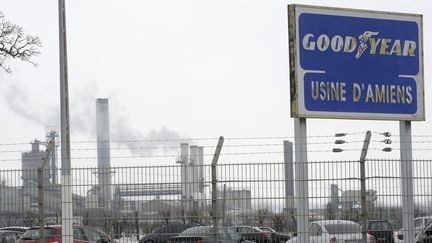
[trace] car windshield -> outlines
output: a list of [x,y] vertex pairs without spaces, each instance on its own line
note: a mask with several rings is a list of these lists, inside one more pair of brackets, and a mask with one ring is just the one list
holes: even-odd
[[237,233],[230,230],[223,230],[229,237],[230,239],[237,240],[237,241],[241,239],[241,235]]
[[[40,238],[40,233],[39,229],[32,229],[27,231],[20,237],[24,240],[36,240]],[[49,228],[44,230],[44,234],[46,238],[51,238],[55,236],[56,234],[56,230],[52,228]]]
[[427,225],[432,222],[432,218],[426,218],[425,221],[425,225]]
[[[200,226],[196,227],[193,227],[186,230],[182,232],[179,236],[208,236],[212,234],[213,232],[213,228],[208,226]],[[234,232],[230,231],[225,228],[219,228],[219,237],[222,239],[240,239],[241,237],[240,235]]]
[[266,232],[275,232],[273,229],[265,227],[260,227],[260,229]]
[[164,226],[157,228],[152,231],[152,233],[168,233],[169,231],[169,227],[171,226]]
[[378,221],[374,222],[370,222],[369,229],[372,230],[379,231],[386,230],[384,231],[391,230],[391,227],[389,223],[385,221]]
[[361,233],[361,229],[359,225],[355,224],[327,224],[323,226],[327,229],[327,230],[329,234],[337,234],[356,233]]
[[179,236],[202,236],[207,235],[211,233],[211,227],[204,227],[201,226],[197,227],[193,227],[186,230],[182,232]]

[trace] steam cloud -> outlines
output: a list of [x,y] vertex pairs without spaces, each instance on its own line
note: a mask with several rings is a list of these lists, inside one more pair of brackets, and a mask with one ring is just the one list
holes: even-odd
[[41,105],[34,102],[42,99],[36,99],[30,96],[29,95],[27,90],[15,83],[10,83],[1,89],[0,93],[8,107],[17,115],[27,120],[43,126],[59,126],[59,110],[58,106],[50,104],[45,104]]
[[[130,126],[130,119],[128,115],[124,114],[124,110],[115,97],[109,100],[110,106],[110,139],[119,145],[129,148],[131,154],[146,155],[154,154],[156,149],[165,153],[172,152],[174,149],[164,149],[164,147],[174,147],[179,145],[181,139],[187,139],[187,137],[182,136],[177,132],[164,127],[152,130],[147,134]],[[60,128],[60,123],[59,104],[44,103],[44,99],[31,96],[28,90],[20,86],[16,83],[10,83],[0,82],[1,86],[7,86],[0,89],[0,94],[9,108],[17,115],[31,122],[44,127],[48,126],[53,127]],[[97,85],[93,83],[82,89],[72,93],[70,106],[71,134],[84,136],[87,139],[94,141],[96,136],[96,114],[95,103],[97,96]],[[137,149],[138,147],[155,148],[155,149]]]

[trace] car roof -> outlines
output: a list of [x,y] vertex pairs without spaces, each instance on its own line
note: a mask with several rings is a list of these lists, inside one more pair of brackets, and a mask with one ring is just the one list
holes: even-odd
[[352,221],[346,220],[317,220],[319,221],[314,221],[309,223],[314,223],[318,224],[322,226],[322,225],[333,224],[353,224],[358,225],[358,224]]
[[174,224],[169,224],[161,225],[159,228],[167,227],[172,226],[189,226],[193,227],[196,226],[201,226],[197,224],[190,224],[176,223],[172,223]]
[[414,219],[432,219],[432,216],[423,216],[421,217],[417,217]]
[[[59,225],[47,225],[43,227],[48,229],[51,228],[57,228],[55,229],[60,228],[63,226]],[[37,226],[34,226],[29,229],[38,229],[41,227]]]

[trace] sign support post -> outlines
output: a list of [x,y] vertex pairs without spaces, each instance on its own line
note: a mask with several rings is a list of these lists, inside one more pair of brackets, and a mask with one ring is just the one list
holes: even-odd
[[295,186],[296,192],[297,210],[297,229],[299,242],[305,243],[309,243],[309,232],[308,228],[309,220],[308,185],[308,174],[307,151],[307,141],[306,118],[294,118],[295,140],[295,179],[296,181]]
[[414,243],[415,234],[414,229],[414,211],[413,188],[413,180],[412,157],[412,149],[411,126],[411,121],[399,121],[400,133],[400,153],[401,159],[400,163],[401,179],[402,206],[403,230],[402,235],[403,233],[404,241],[406,243]]

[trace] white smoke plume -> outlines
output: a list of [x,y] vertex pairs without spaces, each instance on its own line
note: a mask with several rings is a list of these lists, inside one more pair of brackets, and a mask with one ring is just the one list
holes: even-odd
[[2,86],[0,90],[0,95],[3,99],[5,104],[17,115],[27,120],[43,126],[59,126],[59,112],[58,105],[54,105],[49,103],[40,104],[41,98],[30,96],[28,90],[21,86],[16,83],[10,83],[2,82]]
[[110,128],[111,140],[119,146],[128,148],[132,154],[145,156],[147,155],[151,155],[162,152],[164,154],[172,153],[174,151],[178,151],[178,147],[180,146],[181,140],[187,140],[188,136],[183,136],[179,133],[164,126],[157,129],[151,129],[148,133],[144,133],[140,130],[135,128],[130,125],[131,124],[129,115],[124,112],[126,109],[119,104],[116,97],[109,100],[110,118]]
[[[117,95],[109,99],[111,141],[119,146],[123,146],[129,148],[131,153],[139,155],[149,155],[154,154],[156,150],[164,153],[168,153],[179,149],[163,149],[166,147],[172,147],[179,146],[181,139],[187,139],[187,136],[182,136],[177,132],[162,126],[158,129],[151,130],[147,133],[143,133],[142,131],[131,126],[130,117],[125,112],[124,106],[118,100]],[[60,115],[59,104],[52,104],[39,97],[34,97],[30,91],[17,83],[12,83],[0,82],[1,87],[0,91],[0,95],[4,102],[15,114],[27,120],[43,127],[55,127],[60,129]],[[73,91],[70,96],[70,126],[72,137],[83,137],[87,140],[96,141],[96,111],[95,106],[98,90],[96,83],[94,82],[79,90]],[[138,149],[143,147],[147,149]]]

